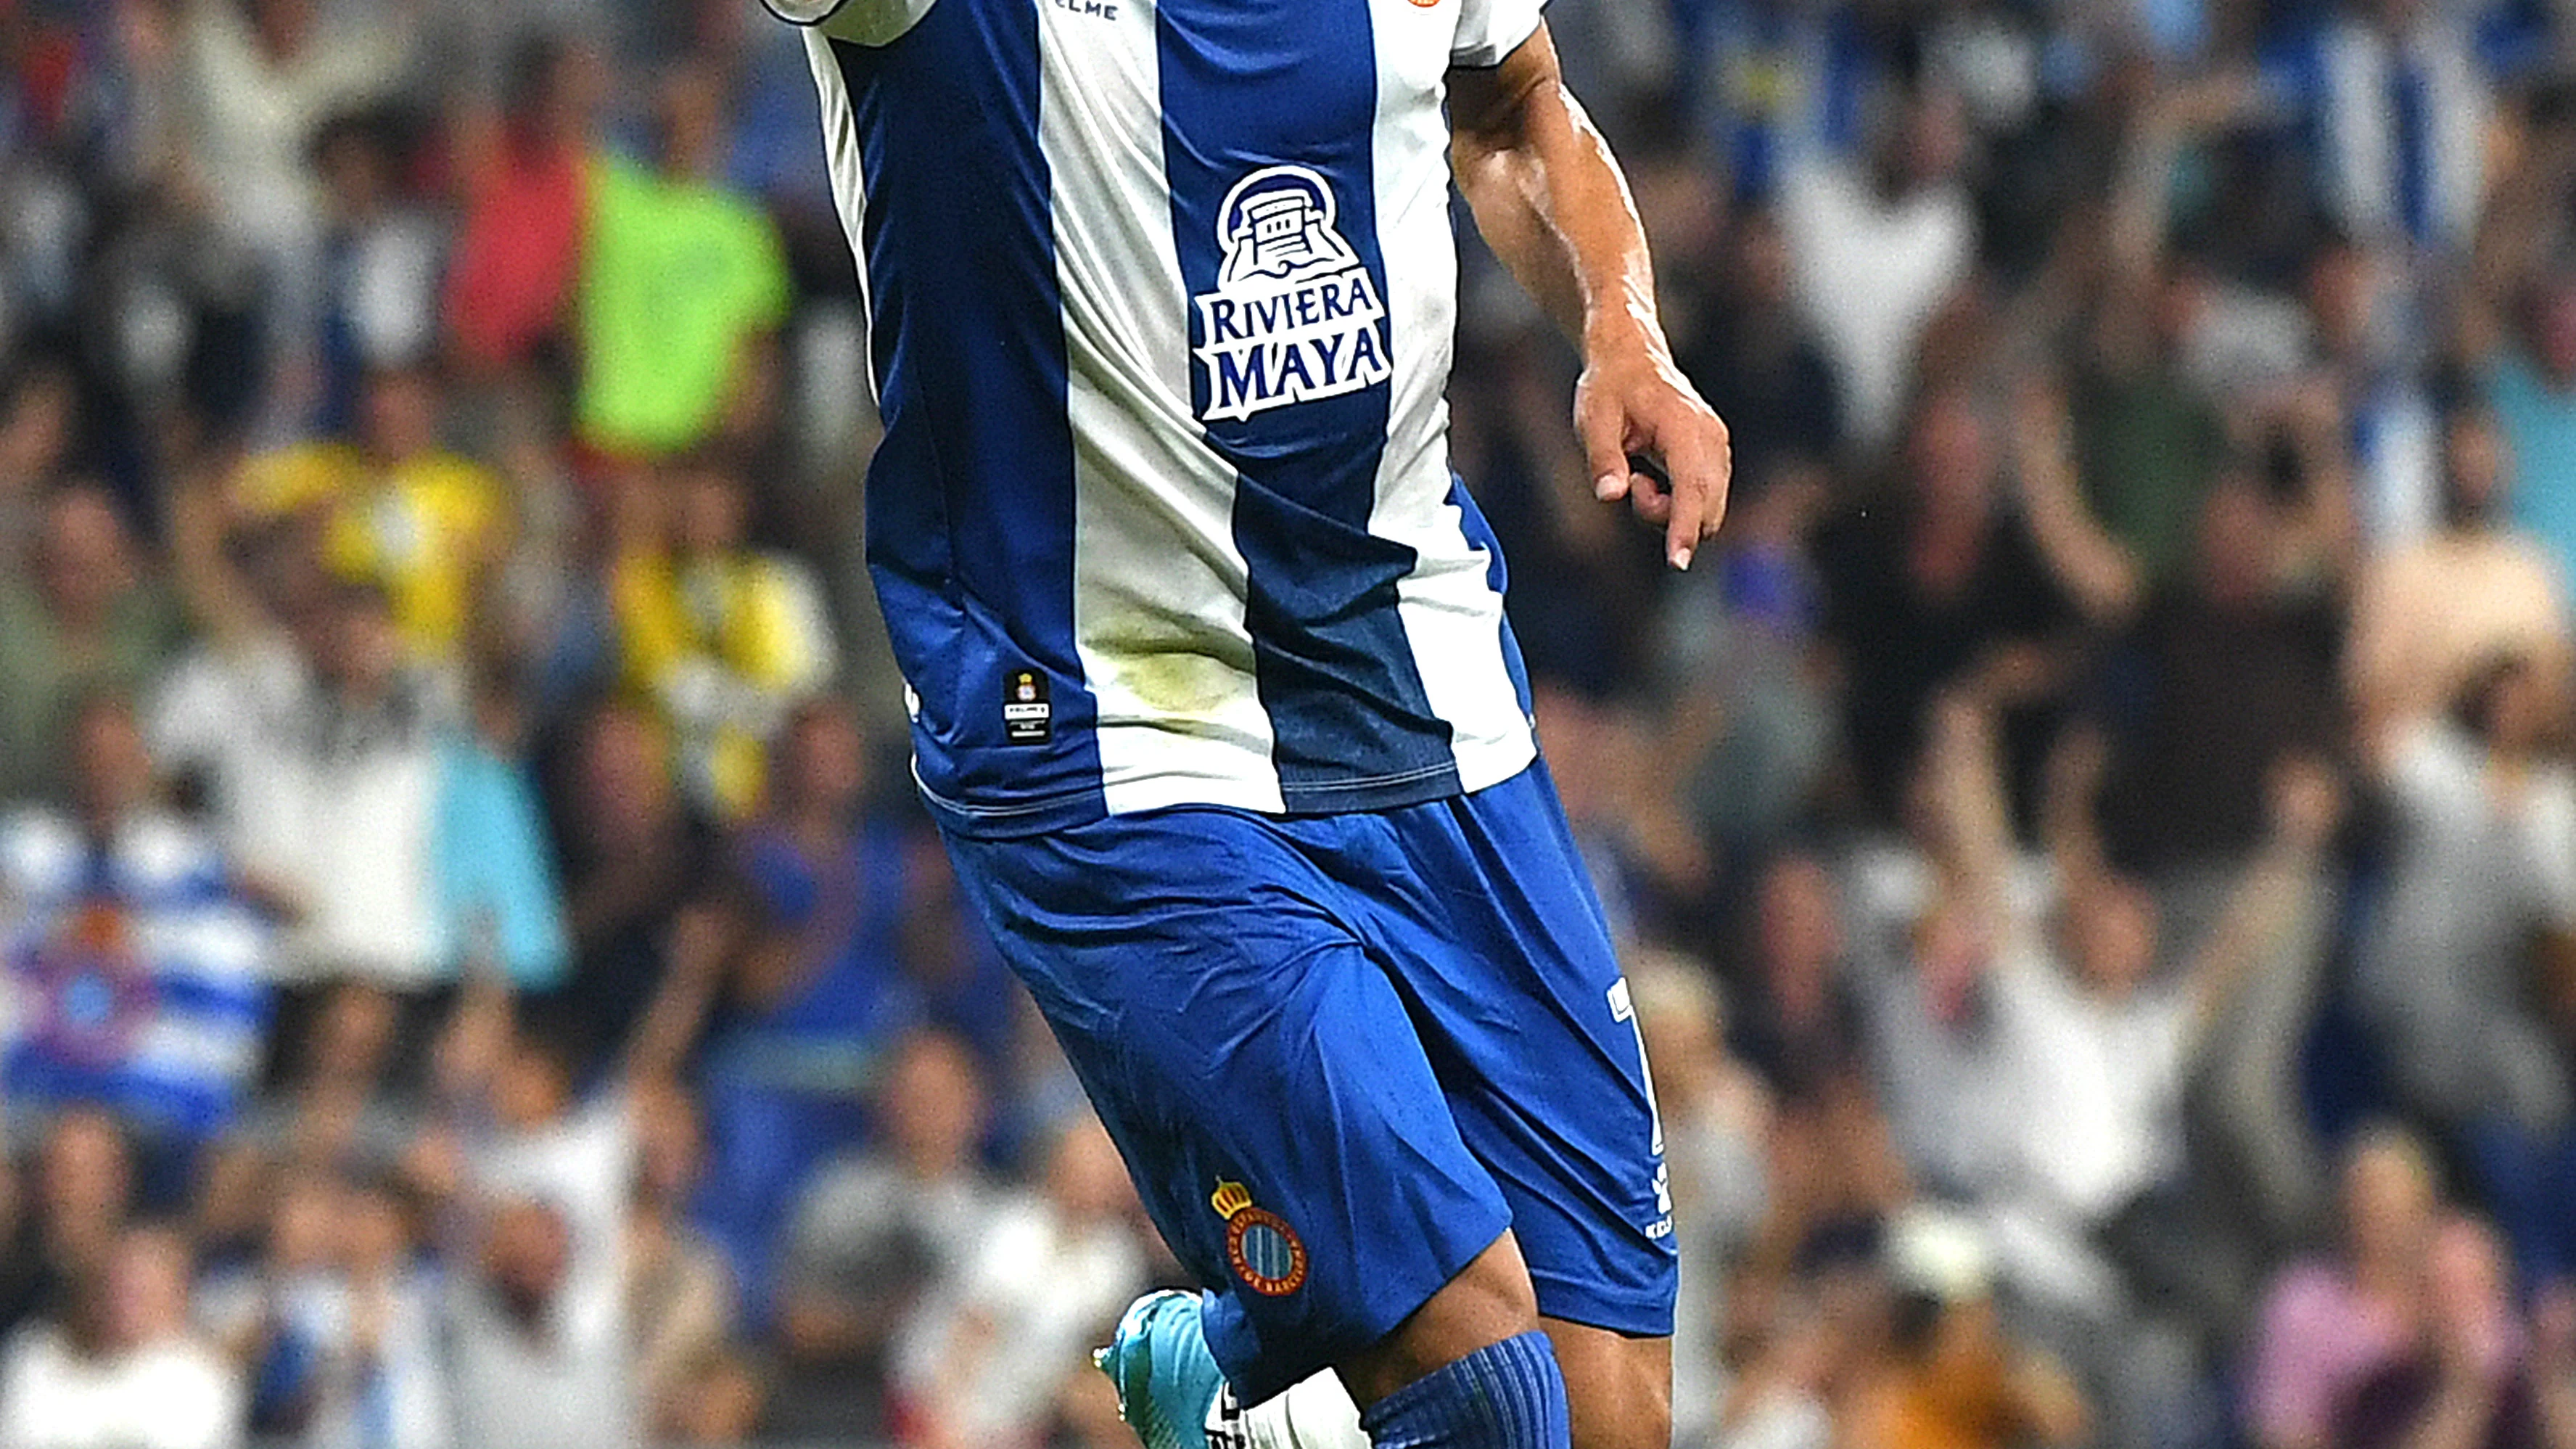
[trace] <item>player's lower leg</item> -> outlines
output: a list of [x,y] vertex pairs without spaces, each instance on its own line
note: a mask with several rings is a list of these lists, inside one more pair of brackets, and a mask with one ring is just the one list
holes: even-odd
[[1516,1239],[1508,1230],[1382,1340],[1335,1367],[1361,1409],[1361,1420],[1375,1449],[1571,1449],[1565,1379],[1539,1322],[1534,1291]]
[[1474,1350],[1366,1406],[1361,1417],[1375,1449],[1571,1449],[1566,1385],[1547,1336],[1533,1328]]

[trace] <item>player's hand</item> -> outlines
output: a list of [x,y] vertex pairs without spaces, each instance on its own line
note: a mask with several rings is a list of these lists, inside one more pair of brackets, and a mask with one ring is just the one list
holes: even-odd
[[1586,367],[1576,387],[1575,422],[1599,500],[1627,499],[1640,517],[1665,529],[1666,557],[1675,569],[1686,569],[1701,544],[1717,532],[1725,513],[1731,470],[1731,450],[1727,428],[1678,370],[1662,340],[1641,329],[1587,339]]

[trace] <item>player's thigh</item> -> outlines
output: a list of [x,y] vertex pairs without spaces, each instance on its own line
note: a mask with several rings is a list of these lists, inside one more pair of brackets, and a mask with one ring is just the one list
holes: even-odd
[[1462,1137],[1503,1190],[1543,1315],[1639,1338],[1670,1335],[1676,1280],[1669,1192],[1648,1072],[1621,970],[1596,898],[1543,768],[1501,785],[1400,818],[1397,846],[1411,887],[1373,922],[1441,1079]]
[[1251,1402],[1378,1343],[1505,1232],[1507,1205],[1452,1123],[1440,1084],[1386,973],[1332,905],[1338,887],[1314,862],[1334,827],[1310,821],[1302,838],[1280,823],[1227,811],[1184,810],[1110,819],[1022,841],[951,840],[961,879],[1015,970],[1027,983],[1126,1159],[1148,1211],[1174,1251],[1212,1294],[1205,1316],[1210,1344],[1240,1393]]

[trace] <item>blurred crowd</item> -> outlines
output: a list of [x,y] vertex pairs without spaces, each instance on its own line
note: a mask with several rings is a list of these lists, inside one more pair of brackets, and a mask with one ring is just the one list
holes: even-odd
[[[2550,0],[1554,0],[1567,72],[1631,167],[1681,364],[1733,425],[1737,484],[1723,544],[1674,577],[1649,533],[1591,501],[1566,419],[1575,358],[1470,242],[1454,407],[1456,463],[1504,538],[1543,737],[1624,948],[1665,1120],[1684,1276],[1676,1412],[1687,1449],[2576,1449],[2576,65]],[[742,0],[0,0],[0,1449],[616,1449],[641,1443],[1120,1449],[1130,1441],[1085,1353],[1136,1291],[1176,1278],[1053,1045],[959,898],[905,773],[901,701],[861,565],[867,346],[798,36]]]

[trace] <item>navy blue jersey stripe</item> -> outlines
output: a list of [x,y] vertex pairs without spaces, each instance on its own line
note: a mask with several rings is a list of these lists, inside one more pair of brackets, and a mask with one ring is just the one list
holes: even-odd
[[[915,764],[927,792],[991,829],[1030,828],[1102,809],[1093,707],[1076,651],[1073,619],[1074,451],[1066,408],[1067,363],[1047,164],[1039,140],[1040,51],[1035,7],[1022,0],[946,0],[884,48],[835,41],[832,49],[852,98],[867,190],[863,237],[874,309],[873,348],[886,431],[868,473],[869,562],[897,661],[919,695]],[[1005,709],[1021,670],[1042,676],[1043,727],[1006,731]]]
[[1180,267],[1189,290],[1194,406],[1211,443],[1240,475],[1232,532],[1249,570],[1246,616],[1284,804],[1292,811],[1367,808],[1435,797],[1458,788],[1450,727],[1431,712],[1398,615],[1397,582],[1414,568],[1414,550],[1367,532],[1388,421],[1386,279],[1377,236],[1372,155],[1378,84],[1368,0],[1160,0],[1157,17],[1166,168]]

